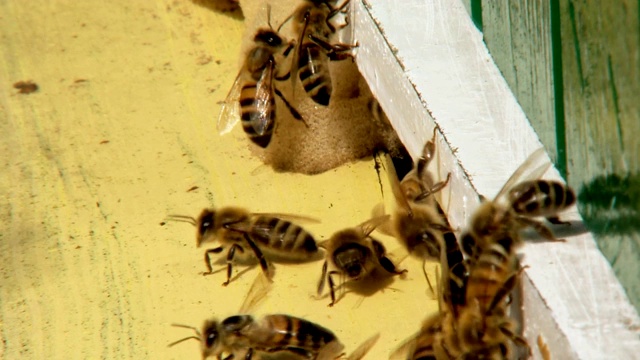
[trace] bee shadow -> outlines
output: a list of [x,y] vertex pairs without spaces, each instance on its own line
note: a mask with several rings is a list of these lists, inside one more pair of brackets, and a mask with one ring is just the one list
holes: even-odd
[[339,294],[336,299],[336,305],[348,293],[354,293],[363,297],[369,297],[378,292],[383,292],[387,288],[393,291],[400,291],[397,289],[389,287],[395,280],[395,274],[391,274],[382,269],[376,268],[364,278],[356,280],[348,279],[336,288],[336,293]]

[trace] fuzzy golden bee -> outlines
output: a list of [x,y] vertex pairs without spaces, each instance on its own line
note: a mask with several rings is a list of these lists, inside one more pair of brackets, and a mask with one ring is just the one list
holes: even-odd
[[[562,183],[555,181],[539,179],[551,164],[545,161],[545,150],[541,148],[531,154],[527,159],[513,174],[492,201],[483,201],[474,213],[469,227],[462,239],[463,250],[472,257],[476,247],[482,247],[499,239],[505,238],[512,239],[517,246],[521,244],[522,239],[518,232],[530,227],[544,238],[550,241],[565,241],[561,239],[556,239],[549,228],[534,217],[546,217],[551,223],[558,224],[564,223],[557,218],[557,214],[574,204],[576,199],[575,194],[572,189]],[[541,161],[543,165],[535,166]]]
[[240,314],[227,317],[221,321],[215,318],[207,319],[200,330],[192,326],[177,324],[172,326],[187,328],[194,331],[195,335],[189,336],[169,344],[170,347],[189,339],[194,339],[200,342],[203,359],[215,356],[219,359],[251,359],[262,354],[275,354],[297,359],[316,359],[333,360],[341,354],[344,346],[337,338],[332,331],[310,321],[297,317],[284,314],[274,314],[266,315],[259,319],[249,314],[268,294],[271,289],[271,284],[263,274],[258,274],[249,291],[240,309]]
[[[422,155],[415,163],[413,169],[399,182],[391,161],[387,161],[388,172],[397,206],[392,218],[393,229],[392,233],[407,250],[411,254],[426,261],[440,259],[441,249],[445,249],[449,268],[451,268],[456,279],[463,277],[464,268],[457,265],[462,263],[463,257],[455,235],[442,208],[435,198],[434,194],[443,189],[448,183],[450,179],[450,173],[444,181],[435,182],[426,169],[434,157],[436,149],[436,134],[437,128],[434,128],[432,139],[425,143]],[[460,304],[463,296],[461,286],[454,282],[451,286],[452,301]],[[425,277],[432,293],[434,289],[425,271]]]
[[255,256],[265,274],[270,277],[268,260],[284,262],[302,262],[318,260],[322,255],[313,236],[301,227],[284,218],[295,221],[318,222],[314,219],[298,215],[284,214],[252,213],[243,208],[235,207],[224,207],[217,209],[207,208],[202,211],[198,218],[180,215],[171,215],[168,219],[192,223],[196,228],[196,243],[198,247],[217,241],[221,246],[205,251],[206,275],[213,272],[210,255],[227,250],[227,279],[222,285],[228,285],[232,272],[232,263],[237,253]]
[[329,61],[345,60],[352,57],[351,50],[358,45],[331,43],[331,39],[338,29],[331,22],[334,17],[345,9],[351,0],[346,0],[339,7],[336,0],[304,0],[291,16],[293,24],[293,32],[299,35],[293,57],[291,70],[292,76],[292,86],[295,90],[297,76],[299,78],[303,87],[310,98],[318,104],[325,106],[329,105],[333,88],[329,67]]
[[[342,275],[351,280],[359,280],[371,274],[375,269],[382,268],[387,274],[398,275],[404,273],[408,270],[398,270],[392,261],[387,257],[384,245],[379,241],[371,237],[370,233],[379,225],[389,220],[387,215],[368,220],[356,227],[344,229],[333,234],[330,239],[319,244],[326,250],[326,259],[323,266],[317,292],[319,296],[323,292],[325,281],[328,280],[331,299],[330,307],[336,303],[335,292],[336,284],[332,276]],[[328,270],[329,263],[334,270]]]
[[[244,64],[223,104],[218,121],[218,129],[221,134],[229,132],[241,118],[244,131],[251,140],[260,147],[265,148],[269,145],[275,125],[276,117],[276,101],[275,96],[279,97],[295,119],[303,121],[302,116],[290,103],[276,86],[275,81],[282,81],[290,78],[290,72],[279,76],[280,64],[285,60],[294,46],[293,42],[286,42],[280,34],[269,25],[269,28],[260,28],[255,34],[253,40],[255,45],[248,51]],[[241,114],[237,113],[239,108]]]
[[508,317],[507,309],[508,305],[506,299],[518,282],[521,270],[519,266],[515,250],[515,244],[512,239],[500,239],[480,249],[476,259],[471,261],[468,278],[466,282],[465,305],[460,309],[456,324],[457,332],[457,341],[462,352],[469,354],[475,354],[483,352],[495,353],[498,358],[509,358],[511,351],[511,342],[530,350],[525,339],[516,334],[517,326],[516,321]]

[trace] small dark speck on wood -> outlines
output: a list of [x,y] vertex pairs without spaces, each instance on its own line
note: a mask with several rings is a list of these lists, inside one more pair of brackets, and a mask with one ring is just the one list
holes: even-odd
[[196,186],[193,186],[187,190],[187,192],[191,192],[198,189],[200,187]]
[[37,91],[39,88],[37,84],[29,80],[30,81],[19,81],[13,84],[13,88],[19,89],[19,93],[22,94],[30,94]]

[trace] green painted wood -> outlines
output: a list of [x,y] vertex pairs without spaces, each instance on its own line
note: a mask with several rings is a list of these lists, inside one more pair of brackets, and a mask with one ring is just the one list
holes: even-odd
[[522,0],[508,1],[482,1],[483,28],[485,41],[496,63],[548,151],[553,161],[557,161],[556,150],[556,133],[553,100],[553,84],[551,60],[550,13],[548,2],[536,2],[536,6],[531,6],[530,1]]
[[640,79],[640,0],[619,0],[608,2],[589,0],[560,0],[538,1],[515,0],[511,1],[482,1],[484,39],[495,61],[552,158],[571,186],[580,193],[579,208],[589,229],[594,232],[601,250],[610,262],[634,305],[640,309],[640,227],[637,220],[640,216],[640,174]]

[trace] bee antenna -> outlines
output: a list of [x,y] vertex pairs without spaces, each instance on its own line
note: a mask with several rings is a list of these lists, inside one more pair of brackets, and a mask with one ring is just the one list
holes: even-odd
[[185,328],[193,330],[196,334],[197,336],[192,335],[168,344],[168,347],[171,347],[182,342],[190,339],[194,339],[200,341],[201,341],[201,336],[202,338],[200,331],[196,328],[192,326],[180,324],[171,324],[171,326]]
[[270,22],[271,16],[271,5],[269,4],[267,4],[267,21],[270,28],[271,29],[273,30],[273,28]]
[[190,339],[194,339],[200,341],[201,341],[201,338],[196,336],[192,336],[186,337],[182,339],[176,341],[169,344],[168,343],[168,347],[171,347],[185,341]]
[[184,222],[189,223],[195,226],[197,225],[197,222],[195,218],[190,216],[171,214],[173,215],[168,215],[166,219],[172,221]]

